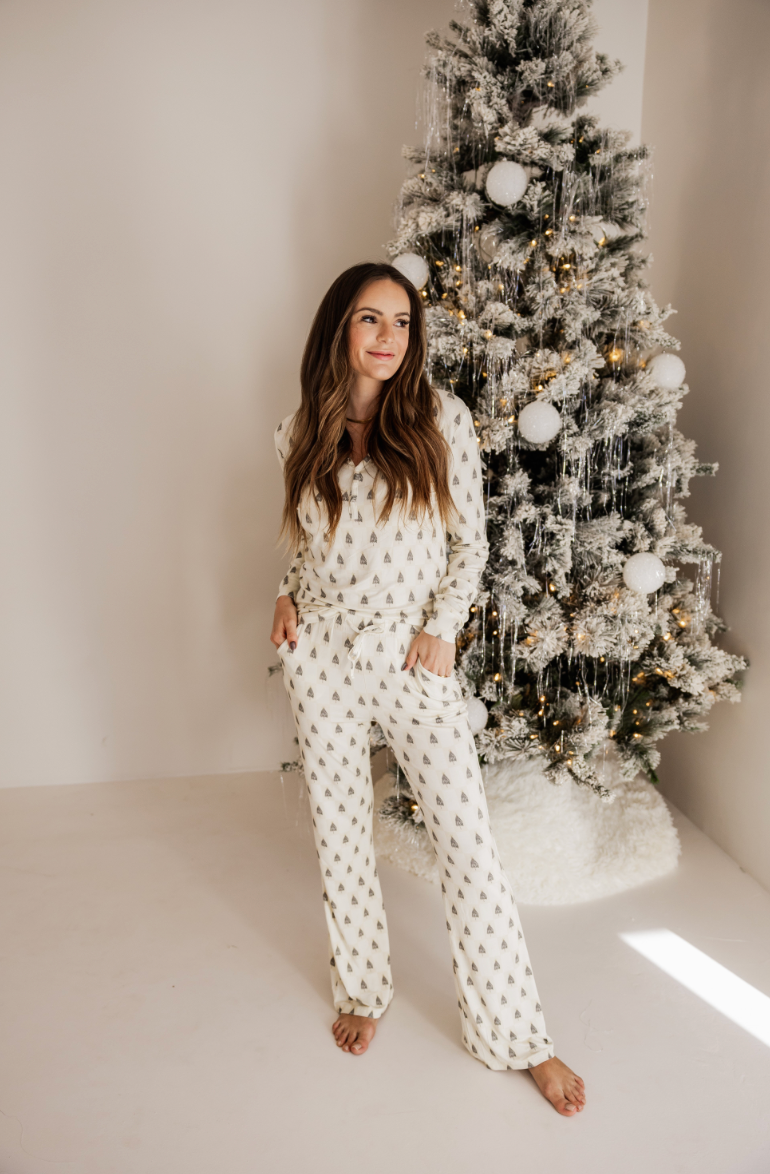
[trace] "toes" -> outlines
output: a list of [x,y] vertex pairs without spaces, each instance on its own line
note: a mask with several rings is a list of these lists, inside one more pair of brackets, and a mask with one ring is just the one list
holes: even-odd
[[337,1046],[345,1052],[351,1052],[356,1055],[360,1055],[367,1050],[370,1041],[374,1034],[374,1026],[364,1022],[360,1027],[356,1025],[356,1017],[340,1015],[333,1025],[332,1030]]
[[566,1095],[566,1100],[567,1104],[573,1106],[576,1111],[582,1111],[585,1104],[585,1099],[580,1094],[568,1093]]

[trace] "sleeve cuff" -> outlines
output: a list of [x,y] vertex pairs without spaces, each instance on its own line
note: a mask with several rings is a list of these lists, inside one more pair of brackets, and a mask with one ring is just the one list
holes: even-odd
[[443,620],[439,617],[431,617],[424,626],[423,630],[429,635],[440,638],[446,642],[454,644],[456,641],[457,629],[447,625],[447,621]]

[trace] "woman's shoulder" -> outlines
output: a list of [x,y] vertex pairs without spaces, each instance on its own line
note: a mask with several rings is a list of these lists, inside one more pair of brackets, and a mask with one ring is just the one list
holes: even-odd
[[274,431],[274,442],[278,456],[282,465],[288,455],[289,448],[292,442],[292,431],[293,423],[297,414],[297,410],[284,417],[277,426]]
[[466,403],[450,389],[434,387],[437,399],[437,403],[434,410],[437,425],[450,443],[459,435],[463,436],[466,432],[470,437],[475,435],[472,415]]

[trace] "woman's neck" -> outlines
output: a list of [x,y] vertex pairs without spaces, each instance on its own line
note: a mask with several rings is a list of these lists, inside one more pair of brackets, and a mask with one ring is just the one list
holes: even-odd
[[360,376],[359,375],[350,392],[346,414],[348,418],[358,421],[368,420],[374,413],[383,385],[382,381]]

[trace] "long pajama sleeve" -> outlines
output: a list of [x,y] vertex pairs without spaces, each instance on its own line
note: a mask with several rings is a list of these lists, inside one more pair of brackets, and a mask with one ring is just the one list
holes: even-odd
[[[296,603],[296,597],[300,584],[301,570],[307,554],[307,546],[304,536],[293,557],[287,573],[281,580],[277,598],[283,595],[289,595]],[[274,441],[279,462],[282,470],[291,440],[288,426],[293,416],[289,416],[280,423],[274,434]]]
[[447,531],[450,545],[446,574],[442,578],[437,588],[433,614],[424,626],[426,633],[453,643],[468,618],[469,610],[477,595],[481,575],[488,558],[489,546],[486,536],[482,467],[473,420],[467,405],[457,397],[452,397],[451,463],[449,473],[450,488],[458,516],[451,521]]
[[306,555],[306,544],[303,542],[295,553],[289,568],[286,574],[282,579],[280,584],[277,598],[283,595],[288,595],[296,602],[296,598],[299,588],[301,571]]

